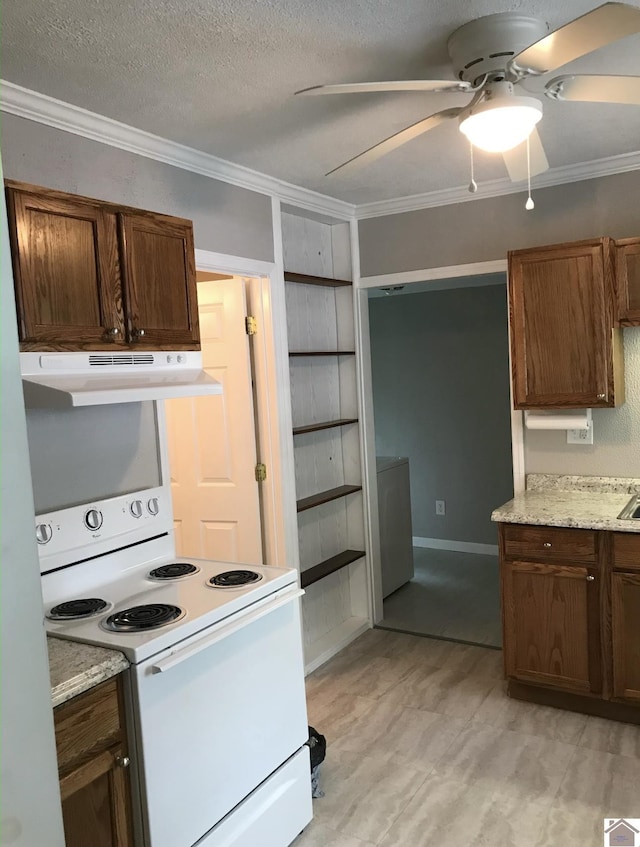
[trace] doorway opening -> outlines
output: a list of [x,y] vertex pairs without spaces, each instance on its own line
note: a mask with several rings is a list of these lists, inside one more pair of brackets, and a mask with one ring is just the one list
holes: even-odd
[[369,290],[369,316],[382,574],[383,616],[377,625],[381,627],[491,647],[501,647],[501,629],[497,529],[490,519],[492,510],[513,497],[513,473],[506,278],[505,273],[413,283],[391,288]]

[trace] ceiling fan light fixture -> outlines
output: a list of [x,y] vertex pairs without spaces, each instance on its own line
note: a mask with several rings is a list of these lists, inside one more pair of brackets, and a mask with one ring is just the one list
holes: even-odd
[[488,152],[505,152],[519,145],[528,138],[542,116],[542,104],[534,97],[509,96],[507,97],[494,97],[482,102],[473,108],[460,122],[460,130],[474,146]]

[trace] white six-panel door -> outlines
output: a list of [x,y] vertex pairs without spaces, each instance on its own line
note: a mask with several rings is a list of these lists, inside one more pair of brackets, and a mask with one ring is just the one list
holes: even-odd
[[245,331],[246,300],[244,279],[235,278],[198,283],[198,300],[203,362],[204,369],[223,384],[223,395],[172,400],[166,402],[167,423],[177,551],[179,556],[258,564],[263,561],[259,495],[259,485],[255,479],[256,440],[249,338]]

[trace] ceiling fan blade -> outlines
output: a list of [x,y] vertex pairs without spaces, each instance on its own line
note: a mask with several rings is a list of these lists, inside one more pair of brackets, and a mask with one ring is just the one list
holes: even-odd
[[624,3],[609,2],[574,20],[554,31],[527,48],[509,61],[509,68],[516,73],[539,75],[556,69],[580,57],[629,35],[640,32],[640,9]]
[[[526,141],[516,147],[502,154],[510,179],[514,182],[522,181],[527,179],[527,162]],[[529,138],[530,150],[530,171],[532,177],[542,173],[549,169],[549,164],[539,135],[535,127]]]
[[328,172],[326,176],[340,171],[345,172],[371,163],[420,135],[438,126],[447,120],[458,116],[464,110],[460,108],[451,108],[436,113],[398,132]]
[[569,75],[557,77],[547,84],[545,93],[553,99],[568,101],[596,102],[640,105],[640,76],[592,75],[584,75],[574,76]]
[[314,95],[337,94],[412,91],[438,92],[442,91],[461,92],[468,92],[472,87],[470,83],[464,81],[438,80],[407,80],[401,81],[366,82],[349,84],[341,84],[319,85],[296,91],[295,95]]

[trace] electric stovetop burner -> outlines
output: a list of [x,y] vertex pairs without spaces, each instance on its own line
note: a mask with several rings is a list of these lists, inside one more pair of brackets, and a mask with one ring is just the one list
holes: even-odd
[[116,612],[108,617],[101,625],[106,629],[118,632],[139,632],[157,628],[173,623],[185,616],[185,611],[179,607],[171,604],[156,603],[136,606]]
[[110,608],[110,604],[106,601],[100,598],[80,598],[64,602],[51,608],[47,615],[50,620],[70,620],[87,618],[101,613]]
[[181,563],[176,562],[163,565],[154,569],[149,572],[148,577],[153,580],[164,581],[178,579],[198,573],[200,568],[190,563],[185,562]]
[[233,570],[218,574],[209,580],[209,584],[214,587],[223,588],[235,588],[244,586],[258,581],[262,579],[262,575],[256,572],[248,570]]

